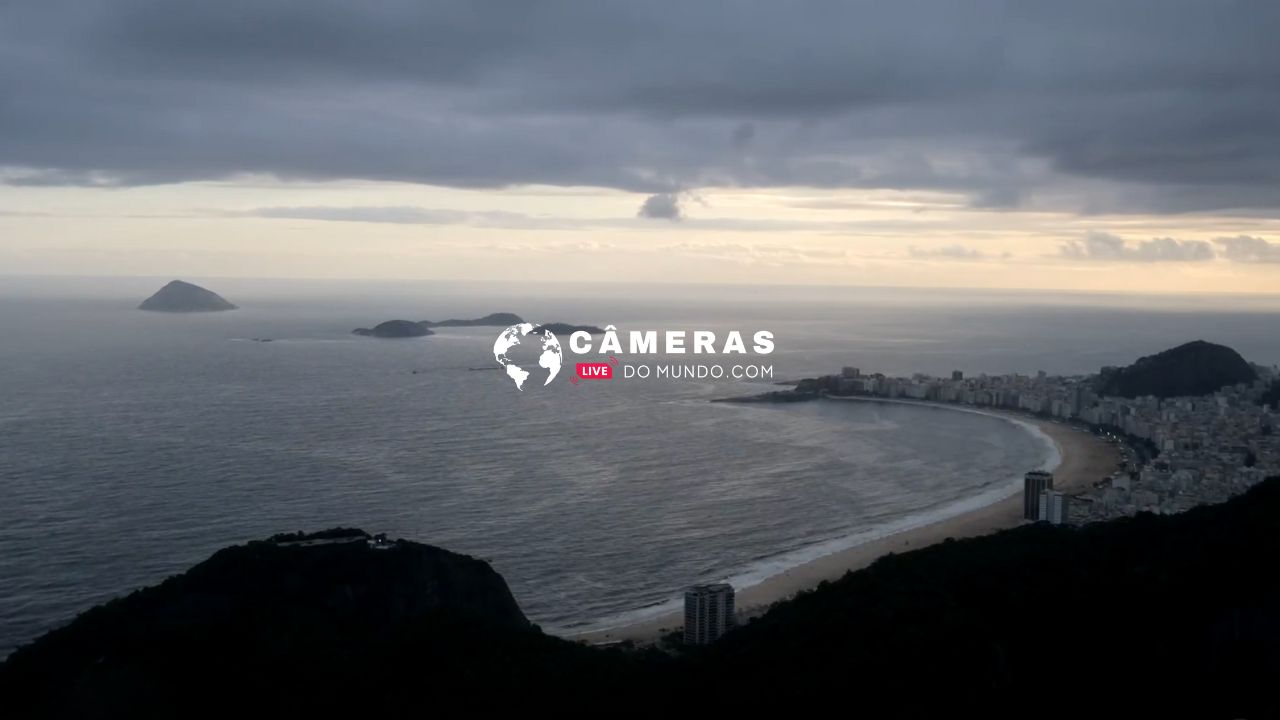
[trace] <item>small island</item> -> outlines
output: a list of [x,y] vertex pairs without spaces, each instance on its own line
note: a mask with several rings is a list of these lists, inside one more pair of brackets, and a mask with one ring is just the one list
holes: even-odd
[[173,280],[139,305],[138,309],[146,311],[178,313],[215,312],[234,310],[239,308],[215,293],[199,286],[179,280]]
[[[526,322],[521,317],[513,313],[500,312],[473,319],[450,319],[442,321],[429,321],[390,320],[371,328],[357,328],[351,332],[358,336],[383,338],[398,338],[419,337],[434,334],[432,328],[497,327],[508,327]],[[548,331],[556,335],[567,335],[577,332],[586,332],[593,335],[604,333],[603,329],[590,325],[580,325],[558,322],[535,325],[535,331]]]
[[430,321],[421,321],[426,327],[507,327],[524,322],[521,317],[513,313],[499,312],[501,313],[492,313],[483,317],[474,319],[450,319],[436,322]]
[[358,328],[352,331],[355,335],[388,339],[421,337],[434,334],[434,332],[422,323],[398,319],[384,322],[377,325],[373,328]]
[[593,335],[604,333],[604,330],[598,327],[589,325],[577,325],[560,322],[542,324],[535,327],[535,331],[540,330],[545,330],[557,335],[569,335],[575,332],[586,332]]

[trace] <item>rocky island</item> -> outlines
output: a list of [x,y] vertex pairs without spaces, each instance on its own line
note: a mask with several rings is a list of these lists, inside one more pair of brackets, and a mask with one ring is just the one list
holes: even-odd
[[139,305],[138,309],[148,311],[178,313],[211,312],[234,310],[239,308],[217,294],[199,286],[179,280],[173,280]]
[[357,328],[351,332],[355,335],[388,339],[420,337],[434,334],[434,332],[422,323],[397,319],[381,323],[372,328]]
[[490,314],[480,318],[470,319],[450,319],[436,322],[430,321],[420,321],[428,327],[479,327],[483,326],[506,327],[524,322],[521,317],[513,313],[500,312]]
[[[434,334],[431,328],[488,327],[508,327],[526,322],[519,316],[513,313],[500,312],[473,319],[451,319],[440,321],[423,320],[419,321],[393,320],[382,323],[372,328],[357,328],[351,332],[362,337],[395,338],[418,337]],[[567,335],[577,332],[587,332],[591,334],[601,334],[605,330],[591,325],[578,325],[560,322],[535,325],[535,331],[547,330],[556,335]]]
[[488,326],[505,327],[523,322],[519,316],[512,313],[493,313],[480,318],[470,319],[450,319],[442,321],[424,321],[392,320],[384,322],[372,328],[357,328],[351,332],[356,335],[388,339],[416,337],[420,337],[435,334],[431,328],[476,327]]
[[592,325],[577,325],[560,322],[537,325],[535,330],[546,330],[551,332],[556,335],[569,335],[575,332],[586,332],[593,335],[605,333],[603,329]]

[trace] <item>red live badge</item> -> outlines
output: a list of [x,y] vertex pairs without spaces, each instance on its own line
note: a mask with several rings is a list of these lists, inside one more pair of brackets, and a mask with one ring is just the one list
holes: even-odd
[[613,367],[608,363],[601,362],[599,363],[576,363],[576,375],[580,378],[586,380],[609,380],[613,378]]

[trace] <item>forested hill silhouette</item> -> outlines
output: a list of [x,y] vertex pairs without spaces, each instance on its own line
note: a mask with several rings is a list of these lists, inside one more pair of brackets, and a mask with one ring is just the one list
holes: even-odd
[[1124,397],[1154,396],[1162,398],[1182,396],[1197,396],[1211,394],[1225,386],[1252,382],[1258,378],[1255,371],[1234,349],[1200,340],[1196,340],[1151,356],[1142,357],[1129,367],[1104,369],[1098,378],[1099,394]]
[[181,717],[257,709],[274,717],[421,716],[431,708],[466,706],[666,712],[675,707],[741,710],[784,701],[795,711],[840,707],[867,716],[982,716],[1278,717],[1280,702],[1272,689],[1280,673],[1280,503],[1280,479],[1272,478],[1228,502],[1170,516],[1144,515],[1077,528],[1032,525],[892,556],[782,604],[706,648],[678,653],[589,648],[543,634],[523,619],[500,577],[481,561],[413,543],[381,544],[361,533],[356,538],[291,536],[224,550],[185,574],[83,614],[72,623],[17,651],[0,669],[0,715],[8,717]]

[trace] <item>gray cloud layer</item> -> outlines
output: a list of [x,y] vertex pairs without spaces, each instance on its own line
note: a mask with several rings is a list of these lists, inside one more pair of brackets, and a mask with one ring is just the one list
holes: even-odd
[[1082,241],[1070,241],[1060,247],[1060,255],[1072,259],[1083,260],[1158,262],[1192,262],[1212,260],[1215,254],[1209,242],[1190,240],[1182,241],[1166,237],[1140,241],[1132,246],[1118,236],[1102,232],[1089,232]]
[[658,194],[710,185],[920,188],[964,192],[978,206],[1008,208],[1045,198],[1086,212],[1224,210],[1270,213],[1280,210],[1280,74],[1280,3],[1137,2],[813,3],[537,2],[272,2],[248,0],[185,4],[146,0],[82,3],[30,0],[0,7],[0,165],[20,169],[8,181],[29,184],[163,183],[257,172],[288,178],[403,180],[469,188],[529,183],[601,186]]
[[537,220],[524,214],[496,211],[470,212],[466,211],[405,206],[367,206],[345,207],[321,206],[302,206],[298,207],[267,207],[254,209],[241,214],[246,216],[279,219],[291,219],[417,225],[457,225],[468,224],[490,227],[523,228],[533,223]]
[[1257,263],[1280,263],[1280,243],[1271,242],[1262,238],[1242,235],[1240,236],[1219,238],[1214,241],[1222,248],[1221,253],[1223,257],[1236,262]]
[[[932,248],[922,248],[914,246],[909,246],[908,253],[912,258],[921,259],[966,260],[982,260],[991,258],[993,256],[977,249],[958,244]],[[1009,253],[1005,252],[999,257],[1008,257]]]
[[1196,240],[1179,240],[1167,237],[1144,240],[1131,244],[1113,233],[1088,232],[1082,240],[1072,240],[1060,246],[1059,253],[1061,257],[1073,260],[1138,262],[1197,262],[1210,261],[1219,257],[1236,262],[1280,262],[1280,244],[1272,244],[1264,239],[1246,236],[1217,239],[1213,241],[1224,249],[1221,254],[1215,252],[1213,243]]

